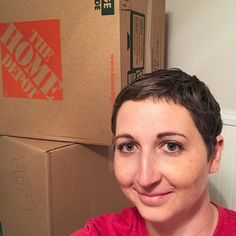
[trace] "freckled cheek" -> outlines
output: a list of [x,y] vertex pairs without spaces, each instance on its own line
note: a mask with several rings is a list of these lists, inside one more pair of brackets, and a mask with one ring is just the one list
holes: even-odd
[[162,172],[165,177],[167,178],[170,183],[179,188],[191,188],[197,186],[199,183],[199,178],[201,178],[201,174],[199,172],[194,166],[190,165],[182,165],[178,166],[174,165],[176,166],[169,166],[165,168]]
[[188,168],[184,174],[183,172],[181,176],[180,174],[177,183],[179,187],[186,188],[195,188],[195,189],[199,187],[203,182],[203,173],[202,173],[195,169],[191,168]]

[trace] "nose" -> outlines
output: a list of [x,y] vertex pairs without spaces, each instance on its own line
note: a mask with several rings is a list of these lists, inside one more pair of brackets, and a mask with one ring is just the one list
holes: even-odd
[[142,153],[142,155],[140,159],[138,172],[137,173],[137,181],[140,186],[144,188],[146,188],[154,185],[159,183],[160,182],[162,177],[161,173],[159,169],[158,162],[158,157],[149,152],[145,152],[147,153]]

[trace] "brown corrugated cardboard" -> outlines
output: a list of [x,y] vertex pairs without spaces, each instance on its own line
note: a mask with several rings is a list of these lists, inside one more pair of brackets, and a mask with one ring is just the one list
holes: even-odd
[[77,1],[73,0],[67,1],[63,0],[59,2],[55,0],[28,1],[1,0],[0,5],[1,12],[0,23],[0,63],[0,134],[18,136],[106,145],[111,142],[110,123],[111,112],[115,97],[122,86],[144,72],[164,67],[164,17],[165,11],[164,0],[141,0]]
[[147,17],[147,21],[146,32],[147,32],[145,46],[146,50],[146,54],[145,58],[146,58],[145,68],[146,72],[150,72],[165,67],[165,57],[163,56],[165,52],[165,18],[163,12],[165,8],[165,1],[159,0],[149,0]]
[[85,145],[57,142],[7,137],[1,136],[0,141],[1,158],[0,163],[0,222],[4,236],[64,236],[77,229],[82,226],[88,217],[95,216],[106,212],[117,211],[129,205],[116,183],[108,156],[108,148],[100,146]]

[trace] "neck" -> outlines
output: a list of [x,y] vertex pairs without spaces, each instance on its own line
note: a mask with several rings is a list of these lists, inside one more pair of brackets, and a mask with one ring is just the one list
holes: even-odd
[[212,235],[217,224],[218,218],[218,212],[215,206],[208,200],[201,205],[196,207],[190,210],[185,214],[184,213],[174,219],[167,222],[146,222],[148,233],[149,236],[190,236],[188,235],[197,236],[207,236]]

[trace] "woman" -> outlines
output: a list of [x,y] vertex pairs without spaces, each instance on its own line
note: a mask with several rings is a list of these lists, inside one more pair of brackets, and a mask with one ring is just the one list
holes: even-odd
[[223,146],[223,138],[220,134],[222,129],[222,122],[220,112],[220,107],[204,83],[198,80],[195,76],[191,76],[178,69],[160,70],[143,76],[124,88],[116,98],[112,116],[112,131],[114,135],[114,167],[117,180],[125,196],[133,203],[135,207],[126,209],[119,213],[106,214],[94,219],[89,220],[84,228],[76,232],[71,236],[88,235],[100,235],[167,236],[207,236],[211,235],[216,236],[220,235],[229,236],[236,235],[236,212],[220,207],[210,201],[208,189],[208,174],[214,173],[219,169],[221,153]]

